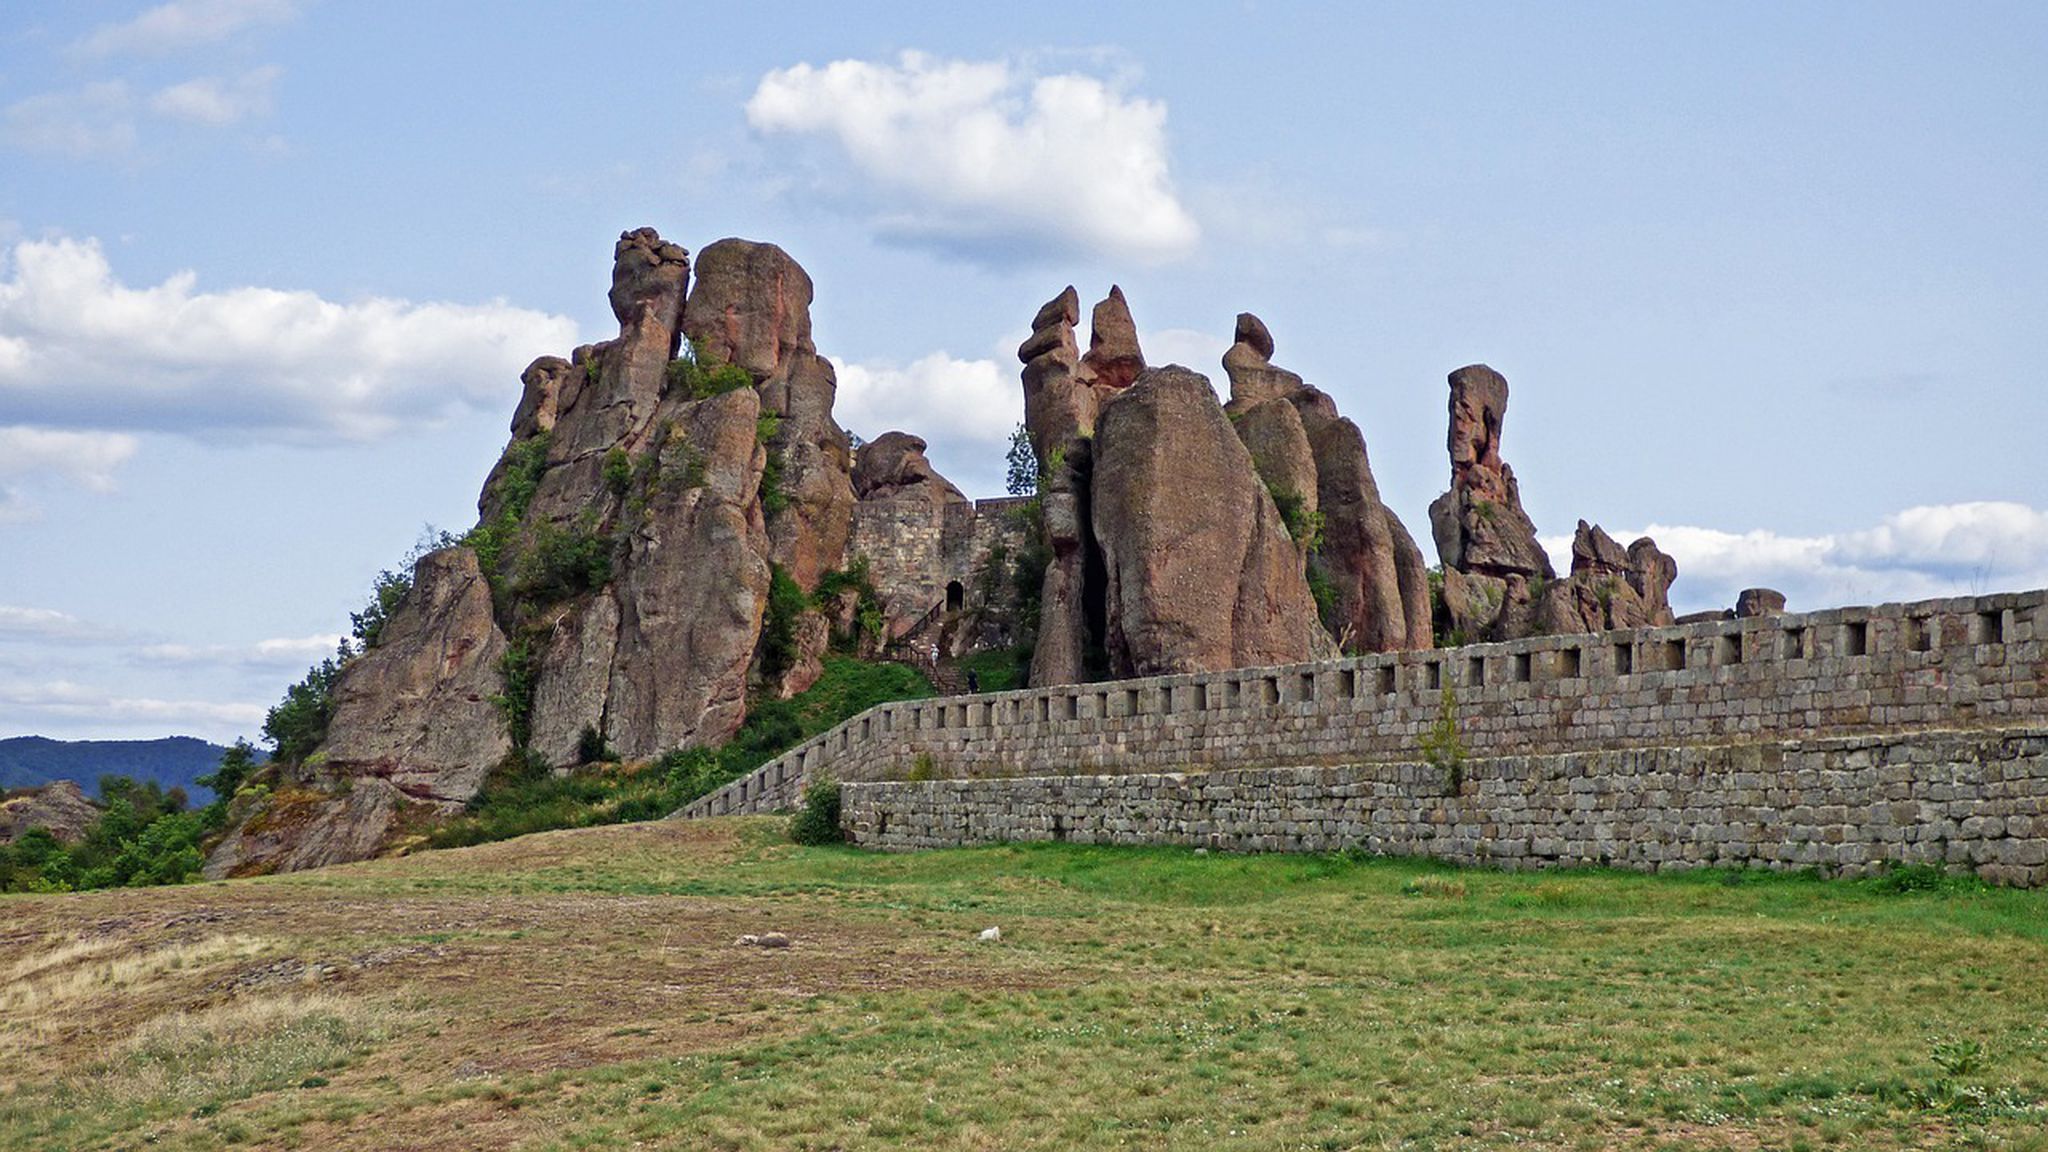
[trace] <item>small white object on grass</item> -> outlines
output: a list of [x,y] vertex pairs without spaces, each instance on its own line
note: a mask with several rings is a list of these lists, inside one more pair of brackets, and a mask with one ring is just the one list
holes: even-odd
[[999,926],[992,926],[978,933],[978,940],[986,942],[1000,942],[1002,938],[1002,933]]

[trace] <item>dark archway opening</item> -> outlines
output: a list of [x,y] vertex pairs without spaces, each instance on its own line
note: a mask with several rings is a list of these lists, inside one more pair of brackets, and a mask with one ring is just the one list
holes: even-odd
[[964,607],[965,591],[963,584],[958,581],[952,581],[946,587],[946,607],[948,611],[958,611]]

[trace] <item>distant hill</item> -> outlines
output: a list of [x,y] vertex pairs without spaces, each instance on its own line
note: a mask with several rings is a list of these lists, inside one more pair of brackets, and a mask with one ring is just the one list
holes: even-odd
[[125,775],[141,781],[155,781],[166,788],[184,786],[195,805],[210,801],[212,793],[194,783],[196,777],[212,772],[227,748],[195,738],[182,736],[132,741],[60,741],[36,736],[0,739],[0,790],[40,786],[53,780],[69,779],[96,796],[99,778],[105,775]]

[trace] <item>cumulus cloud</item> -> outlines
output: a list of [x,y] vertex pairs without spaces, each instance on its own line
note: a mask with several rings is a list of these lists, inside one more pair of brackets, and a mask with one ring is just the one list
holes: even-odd
[[945,60],[907,51],[894,64],[852,60],[774,70],[762,78],[745,108],[749,124],[760,133],[821,137],[835,144],[870,187],[881,207],[875,227],[887,237],[987,258],[1024,251],[1101,253],[1154,262],[1192,252],[1201,230],[1178,196],[1171,175],[1164,102],[1128,96],[1115,82],[1077,72],[1038,76],[1010,62]]
[[[1783,534],[1763,529],[1737,532],[1694,526],[1652,524],[1641,532],[1614,533],[1622,541],[1647,533],[1678,561],[1680,575],[1672,594],[1678,611],[1729,607],[1742,588],[1761,586],[1785,591],[1795,610],[2048,587],[2048,512],[2015,502],[1972,502],[1908,508],[1867,529],[1809,536]],[[1561,571],[1569,566],[1569,536],[1543,540]]]
[[309,292],[246,287],[203,293],[192,272],[182,272],[155,286],[131,287],[117,279],[98,241],[61,239],[15,244],[0,280],[0,420],[42,426],[124,431],[160,430],[204,437],[256,430],[300,439],[372,439],[467,408],[503,409],[516,390],[518,373],[535,355],[574,346],[577,332],[572,320],[496,302],[474,305],[371,299],[342,305]]
[[104,81],[86,84],[82,88],[38,94],[13,102],[0,115],[0,140],[19,150],[60,155],[78,159],[118,156],[134,150],[138,137],[133,118],[133,97],[123,81]]
[[151,98],[151,110],[160,116],[210,126],[226,126],[269,111],[272,87],[282,71],[277,66],[263,66],[234,77],[201,77],[162,89]]
[[154,55],[170,53],[219,43],[254,28],[282,23],[294,16],[299,6],[294,0],[173,0],[147,10],[129,20],[100,26],[71,47],[74,56],[99,57],[128,54]]
[[926,438],[934,464],[942,474],[971,495],[996,495],[1002,493],[1009,436],[1022,418],[1022,396],[1014,371],[1006,371],[993,359],[962,359],[936,351],[906,365],[834,361],[839,384],[835,412],[842,424],[868,439],[894,429]]

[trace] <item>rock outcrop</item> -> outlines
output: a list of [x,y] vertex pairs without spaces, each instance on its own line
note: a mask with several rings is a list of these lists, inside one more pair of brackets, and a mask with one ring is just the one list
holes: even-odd
[[33,828],[46,829],[58,842],[68,844],[77,842],[102,813],[100,807],[91,801],[77,784],[69,780],[56,780],[30,791],[0,800],[0,845],[11,844]]
[[1507,378],[1483,365],[1471,365],[1450,374],[1449,443],[1453,486],[1430,507],[1433,533],[1442,564],[1441,621],[1454,643],[1510,639],[1541,633],[1575,633],[1673,623],[1667,592],[1677,573],[1677,563],[1645,536],[1624,549],[1602,529],[1580,520],[1572,547],[1572,567],[1565,579],[1558,579],[1523,507],[1514,471],[1501,458],[1500,441],[1508,399]]
[[803,589],[814,589],[821,574],[844,564],[855,496],[850,482],[851,454],[848,436],[833,418],[836,373],[813,345],[809,310],[813,297],[812,280],[795,261],[776,245],[727,238],[705,248],[697,258],[697,279],[682,319],[684,333],[713,360],[739,365],[755,380],[763,413],[775,418],[766,444],[773,460],[764,497],[771,561],[784,568]]
[[1534,631],[1546,633],[1579,633],[1670,624],[1674,622],[1666,591],[1676,575],[1676,563],[1645,536],[1625,550],[1601,528],[1580,520],[1572,546],[1572,569],[1567,577],[1544,588],[1534,611]]
[[1118,678],[1307,660],[1327,648],[1294,542],[1206,377],[1177,366],[1147,370],[1102,409],[1095,439],[1092,524],[1105,564],[1110,673]]
[[1452,488],[1430,506],[1431,526],[1438,554],[1445,566],[1471,575],[1552,579],[1554,571],[1522,506],[1514,470],[1501,459],[1500,440],[1508,399],[1507,379],[1483,364],[1455,370],[1450,377],[1450,423],[1448,444],[1452,465]]
[[1073,329],[1079,318],[1079,300],[1071,285],[1040,309],[1033,321],[1033,332],[1020,348],[1026,429],[1040,463],[1039,484],[1044,535],[1051,554],[1042,585],[1038,630],[1031,669],[1031,683],[1039,685],[1079,682],[1087,677],[1088,652],[1099,645],[1101,614],[1089,612],[1090,573],[1096,576],[1095,589],[1099,604],[1101,567],[1089,525],[1088,489],[1092,467],[1091,442],[1096,426],[1098,399],[1083,368]]
[[1383,503],[1368,460],[1364,436],[1353,421],[1340,416],[1332,398],[1271,361],[1275,343],[1269,329],[1256,315],[1242,312],[1236,320],[1235,341],[1222,360],[1232,388],[1227,410],[1267,486],[1297,529],[1313,530],[1316,540],[1301,540],[1312,571],[1330,594],[1321,620],[1337,643],[1346,651],[1388,651],[1428,647],[1431,642],[1431,611],[1425,559],[1400,519]]
[[358,780],[368,777],[385,779],[406,796],[434,803],[460,804],[475,794],[488,772],[512,749],[502,715],[494,700],[503,690],[500,666],[509,644],[494,619],[491,590],[472,549],[455,546],[426,554],[415,565],[412,589],[385,626],[374,649],[345,666],[332,691],[333,711],[324,748],[324,771]]

